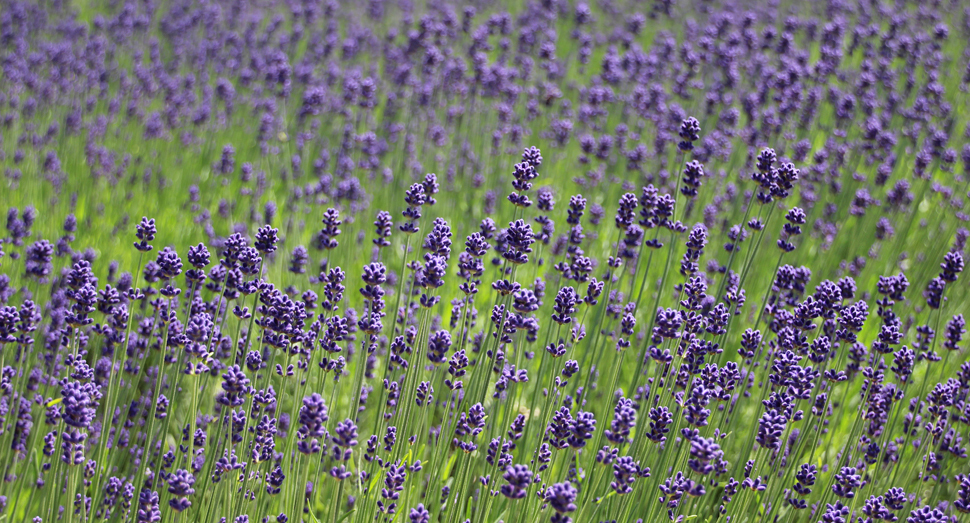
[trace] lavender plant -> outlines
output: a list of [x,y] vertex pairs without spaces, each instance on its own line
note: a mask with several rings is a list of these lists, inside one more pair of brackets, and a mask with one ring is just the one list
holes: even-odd
[[970,9],[956,3],[630,2],[519,1],[510,3],[277,1],[275,2],[7,2],[0,11],[0,162],[7,215],[0,247],[0,517],[31,522],[544,522],[969,522],[970,367],[965,336],[970,296],[965,281],[970,163],[967,48]]

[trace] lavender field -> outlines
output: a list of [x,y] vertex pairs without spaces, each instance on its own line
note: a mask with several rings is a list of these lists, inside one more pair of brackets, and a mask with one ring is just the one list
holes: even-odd
[[2,0],[0,9],[0,202],[7,212],[0,238],[0,519],[5,522],[270,523],[688,523],[970,523],[970,343],[965,339],[970,287],[963,272],[970,229],[970,4],[961,1],[449,0],[168,0]]

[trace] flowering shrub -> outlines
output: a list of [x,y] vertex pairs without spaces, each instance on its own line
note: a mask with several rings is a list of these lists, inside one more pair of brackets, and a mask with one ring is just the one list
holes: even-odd
[[8,2],[0,13],[0,162],[7,219],[0,243],[0,510],[7,521],[262,522],[682,522],[970,522],[967,450],[970,382],[964,315],[970,302],[964,272],[970,157],[966,66],[970,12],[938,4],[747,4],[530,1],[501,5],[370,1],[343,5],[333,1],[69,4]]

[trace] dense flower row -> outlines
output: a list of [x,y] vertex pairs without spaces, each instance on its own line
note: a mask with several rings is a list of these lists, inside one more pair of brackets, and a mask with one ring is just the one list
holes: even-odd
[[963,314],[970,301],[963,276],[970,167],[967,118],[952,109],[966,103],[965,49],[970,23],[950,31],[943,8],[860,4],[768,5],[743,13],[737,5],[525,2],[508,13],[486,3],[464,6],[371,1],[357,5],[307,1],[150,4],[127,1],[99,14],[13,2],[0,11],[0,150],[7,218],[0,246],[0,510],[10,521],[393,522],[740,522],[970,522],[970,477],[965,440],[970,426],[970,372]]

